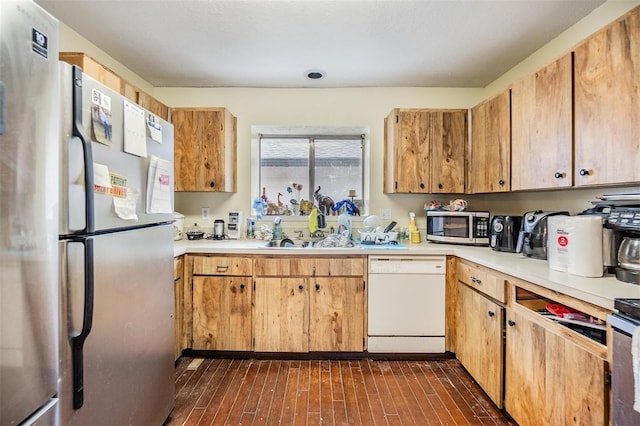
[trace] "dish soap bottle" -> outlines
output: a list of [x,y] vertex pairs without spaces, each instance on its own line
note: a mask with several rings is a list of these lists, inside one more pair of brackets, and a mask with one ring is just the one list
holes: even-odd
[[410,234],[417,231],[417,227],[415,218],[415,214],[414,212],[410,212],[409,215],[410,218],[409,223],[409,230]]

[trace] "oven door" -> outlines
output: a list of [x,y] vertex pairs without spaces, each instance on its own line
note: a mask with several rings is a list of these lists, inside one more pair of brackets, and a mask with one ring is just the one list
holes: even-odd
[[640,321],[636,321],[631,318],[614,314],[608,316],[608,321],[611,325],[613,330],[612,339],[612,377],[611,381],[612,403],[612,423],[614,426],[631,425],[640,425],[640,412],[633,409],[635,390],[631,348],[632,346],[632,336],[636,328],[640,327]]

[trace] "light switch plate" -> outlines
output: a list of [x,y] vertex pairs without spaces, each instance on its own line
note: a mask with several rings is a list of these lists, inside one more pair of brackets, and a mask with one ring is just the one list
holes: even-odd
[[392,213],[390,208],[381,208],[380,210],[380,214],[383,219],[391,219]]
[[211,217],[210,214],[210,208],[208,207],[202,207],[201,211],[201,215],[202,219],[208,219]]

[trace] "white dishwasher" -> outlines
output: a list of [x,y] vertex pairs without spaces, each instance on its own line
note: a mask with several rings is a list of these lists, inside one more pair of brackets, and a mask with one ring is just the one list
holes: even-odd
[[369,283],[368,296],[368,352],[375,353],[445,353],[445,300],[446,256],[392,256],[370,256],[368,276]]

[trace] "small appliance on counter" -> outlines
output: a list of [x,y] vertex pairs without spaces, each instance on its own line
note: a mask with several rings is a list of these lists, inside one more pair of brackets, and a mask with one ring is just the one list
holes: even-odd
[[425,210],[426,214],[426,240],[428,241],[445,243],[489,246],[489,220],[490,214],[486,211],[457,211],[435,210]]
[[227,230],[227,234],[229,239],[237,239],[241,238],[242,234],[243,215],[241,211],[229,211],[229,221]]
[[174,241],[178,241],[183,239],[184,233],[184,215],[180,213],[176,212],[174,212],[173,220],[174,230]]
[[225,239],[225,232],[224,234],[225,225],[224,220],[219,219],[215,219],[217,220],[214,220],[214,225],[212,239],[216,240],[220,240]]
[[636,201],[628,205],[616,205],[616,201],[609,203],[599,203],[593,208],[580,213],[586,215],[596,215],[601,217],[603,221],[603,259],[604,265],[609,273],[615,274],[617,279],[621,281],[640,285],[640,205]]
[[516,246],[516,252],[522,252],[524,256],[543,260],[547,260],[547,241],[548,237],[547,220],[548,216],[561,215],[569,216],[569,212],[565,211],[547,211],[537,210],[528,212],[523,215],[521,227]]
[[491,219],[490,234],[490,247],[494,250],[508,252],[516,252],[516,246],[521,226],[522,216],[512,216],[496,215]]

